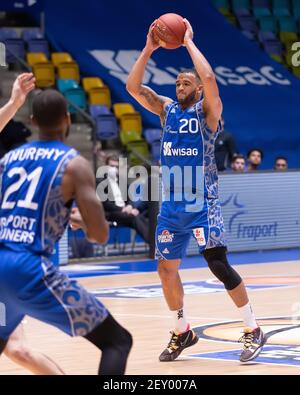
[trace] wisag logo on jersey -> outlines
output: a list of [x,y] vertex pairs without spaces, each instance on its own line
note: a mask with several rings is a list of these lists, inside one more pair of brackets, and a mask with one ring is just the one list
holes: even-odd
[[197,156],[198,154],[198,149],[196,148],[172,148],[172,142],[164,142],[163,148],[163,152],[164,156]]

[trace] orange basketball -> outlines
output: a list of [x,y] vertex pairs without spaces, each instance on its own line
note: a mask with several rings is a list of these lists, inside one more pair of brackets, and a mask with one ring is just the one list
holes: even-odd
[[172,13],[168,13],[159,17],[154,27],[153,32],[155,40],[157,40],[162,47],[169,49],[175,49],[180,47],[183,43],[184,37],[186,30],[186,26],[183,20],[183,17],[177,14]]

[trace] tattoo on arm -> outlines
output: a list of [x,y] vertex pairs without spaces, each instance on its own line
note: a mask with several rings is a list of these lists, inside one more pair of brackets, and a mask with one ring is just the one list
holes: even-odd
[[147,101],[149,105],[159,105],[163,106],[164,104],[164,100],[152,90],[146,87],[142,86],[140,91],[140,95],[144,97]]

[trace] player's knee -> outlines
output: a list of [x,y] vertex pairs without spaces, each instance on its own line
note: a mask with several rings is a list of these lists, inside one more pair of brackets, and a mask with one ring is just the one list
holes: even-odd
[[173,268],[165,265],[165,261],[163,260],[159,260],[157,269],[159,276],[162,281],[170,279],[173,276],[177,275],[177,271],[178,272],[176,267]]
[[105,321],[96,328],[89,334],[85,337],[101,350],[113,348],[117,349],[123,354],[129,354],[133,344],[133,339],[130,333],[124,328],[109,314]]
[[231,290],[235,288],[240,284],[242,280],[238,273],[230,266],[227,260],[226,253],[226,247],[217,247],[211,249],[205,250],[204,255],[209,267],[212,272],[224,285],[227,290]]
[[133,340],[132,336],[126,329],[121,327],[122,328],[118,341],[119,346],[124,353],[129,354],[133,344]]

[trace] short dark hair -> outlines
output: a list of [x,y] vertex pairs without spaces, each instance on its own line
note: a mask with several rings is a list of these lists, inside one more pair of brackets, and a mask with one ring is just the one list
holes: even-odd
[[105,163],[107,166],[109,163],[109,161],[114,161],[119,162],[119,157],[115,154],[111,154],[107,156]]
[[232,159],[232,163],[236,161],[237,159],[241,159],[245,160],[245,159],[244,155],[240,154],[235,154],[237,155],[234,155]]
[[187,69],[182,69],[178,74],[178,75],[181,74],[185,73],[189,73],[193,74],[201,83],[201,79],[196,69],[194,68],[185,68]]
[[282,156],[278,156],[277,158],[276,156],[275,162],[276,164],[277,160],[284,160],[287,164],[288,162],[288,161],[286,157]]
[[32,105],[32,114],[38,126],[42,129],[50,130],[58,128],[63,119],[67,114],[67,102],[63,95],[57,91],[53,89],[48,89],[41,92],[34,97]]
[[262,150],[258,148],[253,148],[249,150],[247,154],[247,158],[249,158],[249,157],[253,151],[256,151],[260,153],[261,155],[261,159],[263,159],[264,155]]

